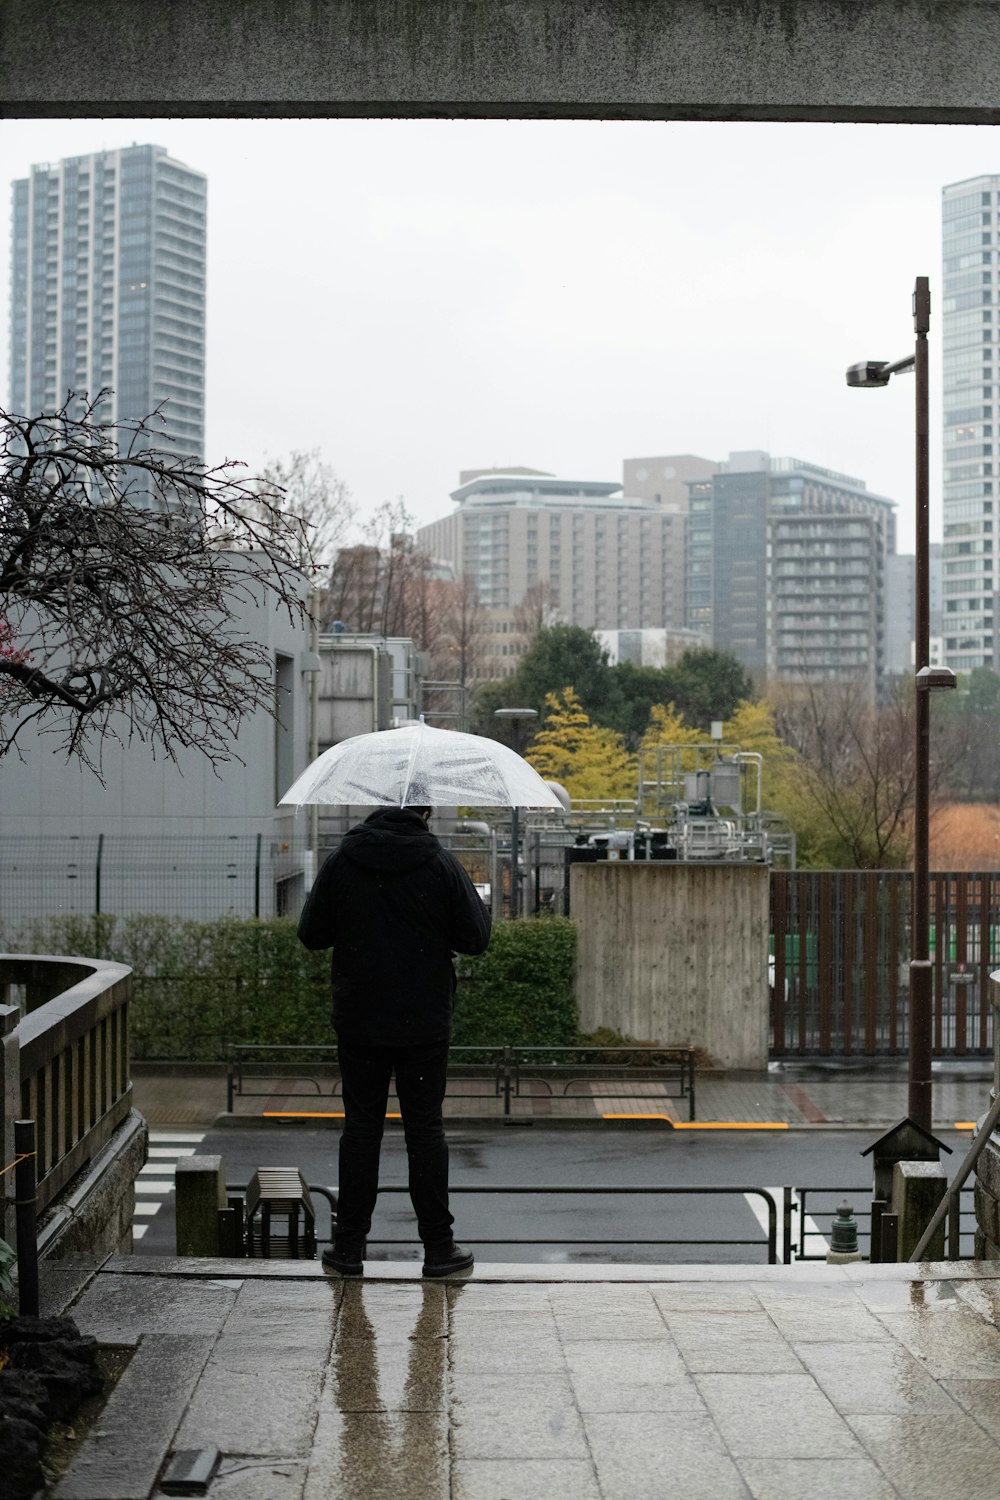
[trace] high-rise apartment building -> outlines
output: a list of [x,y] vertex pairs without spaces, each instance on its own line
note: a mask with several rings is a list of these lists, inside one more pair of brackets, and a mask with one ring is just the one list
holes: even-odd
[[31,176],[13,183],[9,401],[12,410],[31,414],[60,408],[71,392],[93,398],[104,388],[113,393],[99,410],[106,420],[141,418],[162,407],[155,444],[200,460],[204,457],[206,226],[206,178],[171,158],[162,146],[136,145],[33,167]]
[[1000,548],[996,526],[993,432],[1000,400],[1000,339],[997,270],[1000,246],[1000,175],[985,175],[949,185],[943,188],[942,218],[943,464],[943,663],[957,673],[983,666],[995,667],[1000,659],[1000,638],[995,629]]
[[885,561],[895,545],[893,502],[870,493],[863,482],[802,461],[756,451],[732,454],[713,477],[691,482],[686,547],[687,625],[707,635],[715,648],[734,654],[758,680],[814,681],[851,675],[864,681],[873,696],[884,674]]

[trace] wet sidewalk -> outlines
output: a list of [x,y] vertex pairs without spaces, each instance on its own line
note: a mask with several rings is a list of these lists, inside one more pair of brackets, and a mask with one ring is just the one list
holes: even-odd
[[[789,1126],[891,1126],[907,1114],[906,1068],[864,1070],[852,1066],[841,1071],[786,1069],[751,1079],[697,1075],[695,1129],[728,1123]],[[236,1095],[232,1114],[227,1113],[226,1079],[223,1072],[168,1072],[138,1067],[134,1076],[135,1105],[152,1126],[266,1122],[336,1118],[343,1105],[325,1082],[322,1093],[304,1081],[248,1079],[256,1094]],[[510,1118],[531,1119],[551,1125],[598,1122],[610,1116],[660,1115],[680,1128],[690,1128],[688,1103],[657,1083],[578,1082],[565,1094],[562,1085],[524,1079],[519,1094],[510,1099]],[[949,1128],[975,1120],[988,1110],[992,1068],[984,1059],[958,1067],[946,1065],[934,1073],[934,1127]],[[503,1122],[505,1101],[491,1080],[451,1078],[445,1112],[450,1121]]]
[[423,1284],[415,1267],[377,1263],[361,1283],[328,1278],[316,1263],[170,1260],[135,1256],[111,1260],[95,1272],[79,1267],[43,1267],[50,1302],[73,1301],[72,1316],[103,1342],[134,1347],[132,1360],[56,1492],[56,1500],[150,1500],[171,1450],[212,1447],[223,1454],[210,1500],[662,1500],[858,1500],[996,1500],[1000,1468],[1000,1267],[964,1263],[920,1266],[477,1267],[470,1280]]

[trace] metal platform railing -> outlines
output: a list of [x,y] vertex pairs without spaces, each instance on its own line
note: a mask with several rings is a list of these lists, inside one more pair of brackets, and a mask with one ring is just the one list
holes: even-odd
[[[452,1046],[448,1099],[482,1099],[482,1093],[463,1092],[452,1085],[478,1077],[493,1081],[494,1097],[502,1098],[504,1118],[512,1117],[512,1101],[521,1096],[522,1083],[542,1087],[553,1097],[559,1084],[563,1098],[569,1096],[575,1085],[606,1082],[611,1094],[616,1083],[628,1083],[630,1101],[662,1104],[671,1099],[686,1101],[688,1121],[696,1120],[696,1050],[688,1046],[520,1046],[502,1044],[494,1046]],[[236,1097],[272,1097],[278,1090],[273,1086],[263,1091],[250,1086],[265,1079],[309,1084],[316,1097],[336,1098],[340,1089],[336,1045],[270,1046],[251,1044],[230,1047],[227,1065],[227,1111],[233,1114]],[[291,1071],[300,1061],[315,1063],[313,1071]],[[636,1085],[656,1084],[656,1091],[645,1094],[635,1092]],[[269,1064],[281,1067],[279,1071],[263,1071]]]

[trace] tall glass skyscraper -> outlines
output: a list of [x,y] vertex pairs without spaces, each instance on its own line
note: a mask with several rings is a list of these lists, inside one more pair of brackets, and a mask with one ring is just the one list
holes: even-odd
[[11,318],[9,405],[14,412],[29,414],[58,409],[72,392],[93,398],[105,387],[111,391],[99,415],[108,420],[146,417],[161,405],[164,422],[157,428],[156,445],[200,461],[204,455],[206,178],[169,157],[162,146],[136,145],[33,167],[30,177],[13,183]]
[[1000,242],[1000,174],[961,181],[943,188],[943,532],[942,627],[944,664],[958,673],[996,664],[1000,656],[1000,635],[995,633],[998,542],[992,435],[1000,398],[998,280],[998,253]]

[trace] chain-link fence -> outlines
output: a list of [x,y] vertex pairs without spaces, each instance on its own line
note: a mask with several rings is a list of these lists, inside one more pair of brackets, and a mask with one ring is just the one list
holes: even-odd
[[[210,921],[223,917],[246,918],[297,917],[314,875],[316,859],[305,838],[278,839],[262,834],[182,836],[158,835],[141,836],[96,833],[83,835],[0,835],[0,944],[10,950],[35,922],[55,917],[127,917],[143,915]],[[455,832],[441,840],[453,848],[488,901],[502,885],[495,837]],[[319,862],[340,843],[340,833],[321,830]]]

